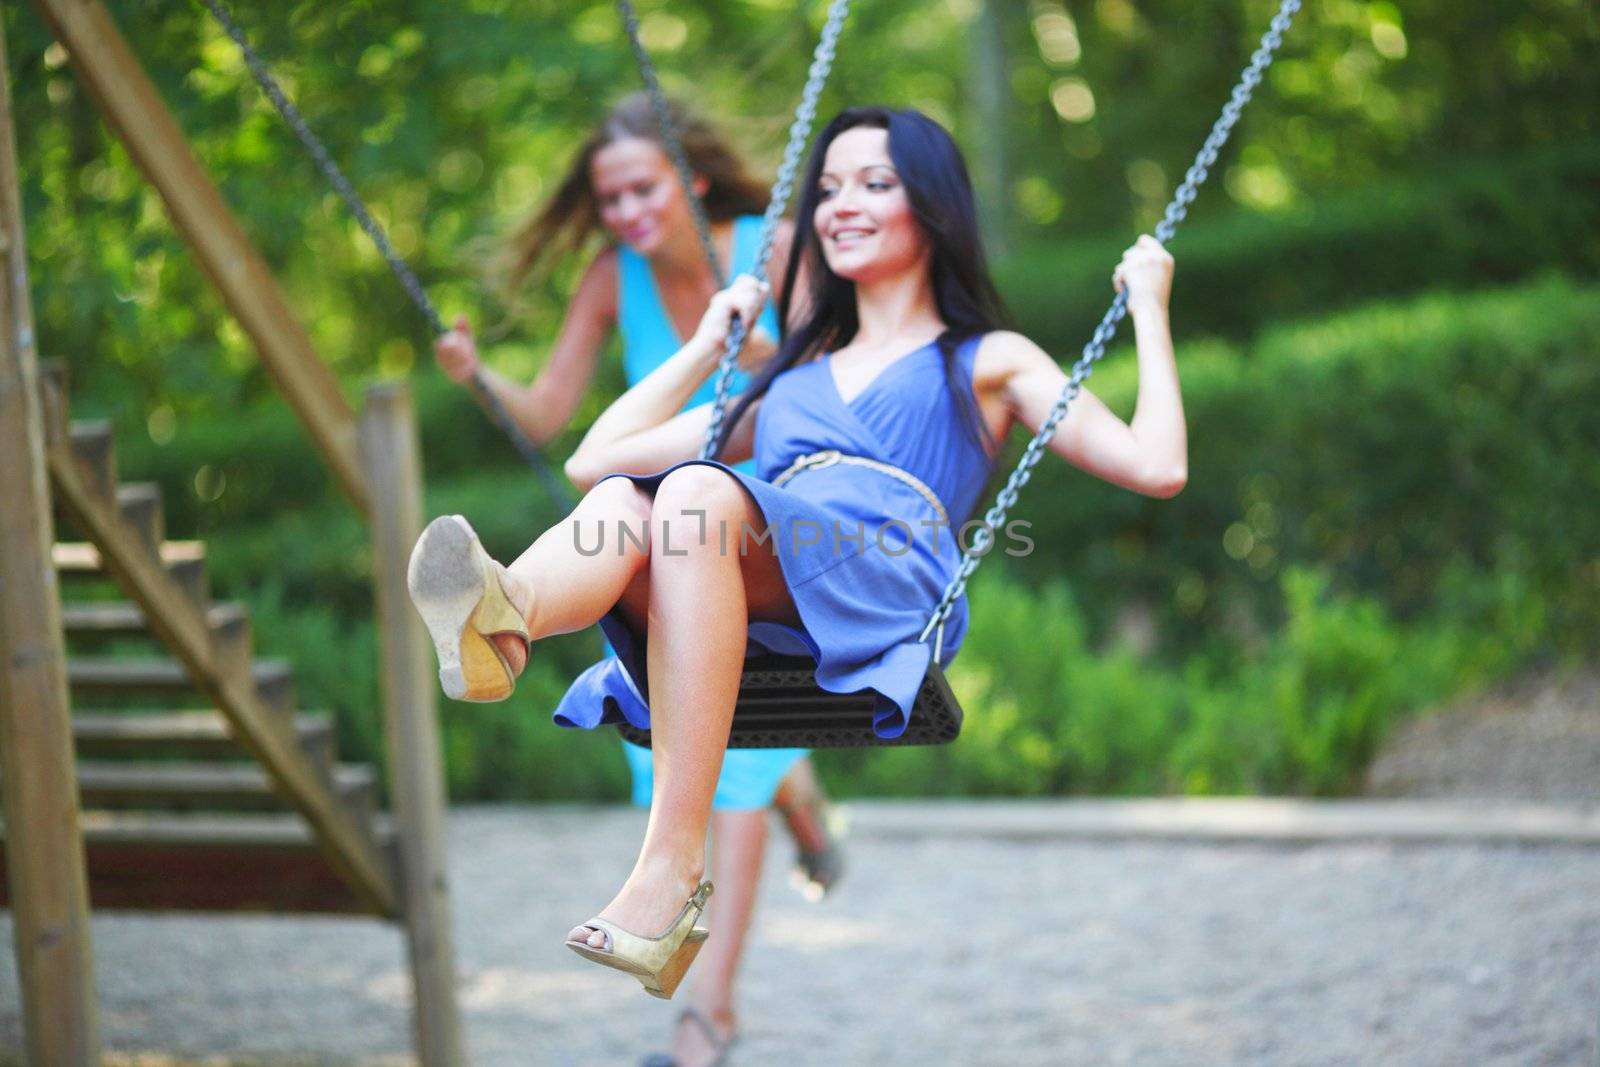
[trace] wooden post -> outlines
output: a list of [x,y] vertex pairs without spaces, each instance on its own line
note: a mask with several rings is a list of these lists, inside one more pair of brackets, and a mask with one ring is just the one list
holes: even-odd
[[455,960],[449,903],[444,828],[446,801],[437,713],[437,686],[426,632],[410,601],[405,580],[409,554],[423,526],[420,451],[409,392],[402,382],[370,387],[360,425],[361,451],[372,496],[372,539],[391,801],[399,842],[402,901],[415,989],[417,1045],[423,1067],[458,1067],[466,1062],[455,989]]
[[95,0],[35,0],[41,14],[67,52],[75,72],[135,162],[162,195],[170,217],[199,260],[235,318],[252,339],[270,376],[295,410],[349,496],[364,513],[370,507],[355,444],[355,419],[333,376],[317,354],[274,279],[219,192],[193,156],[182,133],[102,4]]
[[0,702],[0,758],[9,877],[28,1063],[69,1067],[99,1065],[100,1049],[95,1007],[84,849],[81,835],[59,602],[50,553],[53,536],[42,421],[4,35],[0,26],[0,257],[5,269],[0,291],[0,502]]

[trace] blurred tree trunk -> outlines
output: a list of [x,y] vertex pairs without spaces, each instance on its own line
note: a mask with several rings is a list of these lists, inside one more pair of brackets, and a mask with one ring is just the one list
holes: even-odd
[[1010,93],[1004,42],[1004,18],[1020,8],[1019,0],[982,0],[969,35],[969,62],[973,168],[986,247],[991,257],[1002,256],[1009,250],[1010,212],[1008,207],[1011,170],[1008,154],[1007,122]]

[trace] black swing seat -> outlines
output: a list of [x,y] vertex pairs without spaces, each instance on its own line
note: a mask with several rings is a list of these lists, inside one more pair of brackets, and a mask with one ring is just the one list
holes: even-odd
[[[880,738],[871,727],[876,695],[870,689],[844,695],[823,690],[815,684],[815,662],[804,656],[759,655],[746,660],[728,748],[821,748],[888,747],[947,744],[958,738],[964,715],[939,665],[931,664],[922,682],[907,729],[898,738]],[[628,741],[649,748],[651,733],[623,722],[617,730]]]

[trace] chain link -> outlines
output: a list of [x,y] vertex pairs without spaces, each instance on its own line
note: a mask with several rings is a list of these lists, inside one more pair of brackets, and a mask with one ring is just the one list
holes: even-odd
[[[1050,413],[1036,433],[984,519],[918,640],[924,641],[942,625],[963,593],[972,574],[993,546],[995,531],[1003,527],[1007,516],[1044,453],[1056,429],[1092,371],[1092,365],[1104,356],[1106,347],[1127,311],[1127,291],[1118,293],[1070,373],[1067,382]],[[1283,0],[1235,88],[1168,206],[1154,234],[1164,244],[1170,240],[1215,163],[1222,148],[1291,25],[1294,14],[1301,8],[1301,0]]]
[[[253,77],[375,246],[436,337],[449,331],[415,273],[394,248],[383,228],[375,219],[325,147],[277,83],[221,0],[200,0],[239,48]],[[493,393],[480,370],[475,370],[468,384],[497,427],[506,434],[524,460],[537,472],[552,499],[570,504],[572,500],[570,486],[554,474],[542,453],[522,432]]]
[[[752,273],[761,282],[767,281],[767,266],[775,239],[777,226],[787,206],[804,149],[814,123],[817,106],[835,57],[837,46],[849,9],[849,0],[832,0],[813,58],[801,98],[789,131],[789,137],[764,217]],[[735,319],[717,371],[715,399],[700,458],[712,458],[721,431],[737,358],[746,337],[747,324]]]

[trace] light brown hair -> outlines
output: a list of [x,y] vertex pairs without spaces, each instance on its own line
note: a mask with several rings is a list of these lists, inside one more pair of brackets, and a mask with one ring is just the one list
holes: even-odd
[[[495,272],[505,296],[511,300],[527,279],[552,262],[581,248],[601,227],[599,207],[592,187],[590,169],[595,154],[612,143],[638,137],[666,147],[648,94],[636,92],[620,100],[584,140],[554,193],[507,241]],[[680,102],[668,100],[669,114],[692,172],[708,184],[702,199],[709,220],[726,221],[742,215],[765,212],[769,190],[751,175],[741,159],[704,118]]]

